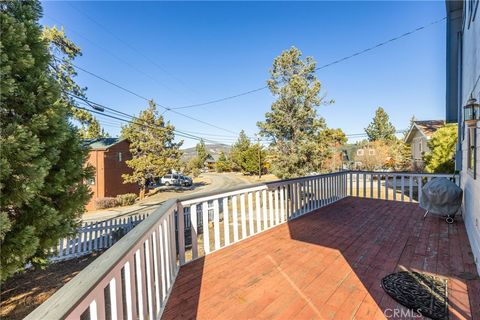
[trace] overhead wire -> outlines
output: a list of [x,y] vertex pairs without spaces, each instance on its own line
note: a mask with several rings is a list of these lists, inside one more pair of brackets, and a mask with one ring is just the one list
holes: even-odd
[[[144,96],[124,87],[105,78],[99,75],[87,70],[72,63],[71,64],[73,67],[86,73],[92,76],[118,88],[118,89],[122,90],[139,98],[146,101],[152,101],[149,99]],[[194,117],[187,115],[172,109],[163,105],[159,103],[155,102],[155,103],[166,111],[171,111],[171,112],[182,116],[192,120],[226,132],[237,134],[237,132],[227,129]],[[59,60],[58,57],[54,59]]]
[[[344,57],[333,61],[316,68],[315,67],[315,72],[331,66],[342,62],[388,44],[392,42],[396,41],[420,31],[431,26],[439,23],[447,19],[444,16],[443,18],[436,20],[395,37],[394,37],[382,42]],[[198,107],[213,104],[224,101],[233,99],[253,93],[264,90],[268,88],[268,86],[263,86],[258,88],[250,90],[244,92],[221,98],[212,100],[206,102],[193,104],[179,107],[171,108],[174,109],[181,109]]]
[[[126,60],[120,57],[108,49],[91,40],[87,37],[81,33],[70,27],[69,26],[69,30],[76,34],[90,43],[94,46],[100,49],[113,57],[133,70],[142,75],[152,80],[161,86],[169,90],[173,90],[169,86],[163,83],[154,77],[133,65]],[[43,15],[61,25],[65,25],[63,22],[47,14]]]
[[[218,99],[213,100],[202,103],[179,107],[168,107],[158,103],[156,104],[165,110],[163,111],[165,112],[169,111],[187,118],[229,133],[237,134],[237,132],[227,129],[177,111],[175,109],[181,109],[202,106],[216,103],[232,99],[246,95],[266,89],[269,86],[264,86],[262,87],[237,94]],[[315,68],[315,71],[317,71],[342,62],[395,41],[413,34],[430,26],[444,21],[447,17],[443,17],[430,23],[404,33],[400,35],[379,43],[375,45],[354,53],[352,54]],[[147,101],[151,101],[144,96],[124,87],[105,78],[72,63],[73,67],[101,80],[141,99]],[[107,107],[110,111],[122,114],[122,112]],[[354,137],[356,135],[349,135],[350,137]],[[128,116],[130,115],[123,113],[123,115]],[[478,78],[475,85],[478,83]],[[359,137],[363,135],[358,134]]]
[[69,6],[84,16],[95,24],[107,33],[127,47],[131,50],[135,52],[157,68],[181,84],[186,88],[191,91],[196,91],[190,89],[184,81],[176,76],[170,72],[164,67],[148,56],[144,54],[143,50],[140,50],[126,41],[120,37],[114,32],[92,17],[84,11],[68,2]]
[[[246,95],[266,89],[269,86],[264,86],[255,89],[222,98],[200,103],[179,107],[168,107],[158,103],[156,104],[164,109],[164,113],[168,111],[180,115],[189,119],[215,128],[229,133],[238,134],[233,131],[202,120],[177,111],[178,109],[182,109],[203,106],[237,98]],[[443,18],[436,20],[395,37],[389,39],[367,48],[331,62],[314,69],[317,71],[342,62],[365,53],[393,42],[408,36],[424,29],[428,27],[439,23],[447,19],[444,16]],[[105,78],[72,63],[72,66],[118,88],[139,98],[148,101],[149,99],[133,91],[115,83]]]
[[[149,128],[158,129],[164,129],[164,128],[147,124],[138,121],[142,121],[142,120],[133,116],[129,116],[133,119],[126,119],[119,116],[112,115],[110,114],[106,114],[100,111],[87,109],[83,107],[75,106],[75,108],[83,110],[99,115],[124,122],[131,123],[145,127]],[[200,141],[208,141],[214,143],[221,143],[215,140],[207,138],[197,136],[190,134],[174,129],[175,134],[181,137],[192,139]],[[82,100],[88,103],[90,102],[88,99],[82,98]],[[104,106],[93,101],[92,103],[96,105]]]

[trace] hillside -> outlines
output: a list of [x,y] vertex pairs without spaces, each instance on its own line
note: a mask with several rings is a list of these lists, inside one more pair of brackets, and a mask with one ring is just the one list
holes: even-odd
[[[221,144],[206,144],[206,148],[208,153],[216,160],[222,151],[226,153],[228,153],[231,147],[227,145]],[[182,149],[183,154],[182,159],[186,161],[196,156],[196,152],[195,147],[191,147],[191,148]]]

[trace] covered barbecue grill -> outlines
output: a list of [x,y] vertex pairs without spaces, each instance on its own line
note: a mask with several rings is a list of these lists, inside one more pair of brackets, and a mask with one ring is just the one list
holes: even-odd
[[461,206],[463,193],[462,189],[449,179],[445,178],[433,178],[432,180],[425,184],[421,191],[420,207],[426,210],[425,217],[428,213],[446,218],[446,223],[453,223],[456,214]]

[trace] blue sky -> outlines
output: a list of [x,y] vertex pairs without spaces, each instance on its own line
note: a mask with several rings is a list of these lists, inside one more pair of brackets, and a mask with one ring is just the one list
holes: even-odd
[[[168,107],[178,107],[216,99],[264,86],[269,76],[268,71],[275,57],[285,49],[295,46],[322,65],[439,19],[445,16],[444,1],[412,2],[138,2],[106,1],[102,2],[45,2],[42,24],[64,26],[68,36],[82,48],[83,55],[74,62],[80,66]],[[343,129],[346,134],[363,133],[378,106],[385,107],[397,129],[406,129],[411,115],[421,120],[444,119],[445,91],[445,21],[417,33],[357,57],[317,72],[323,91],[336,104],[318,107],[318,113],[326,119],[328,126]],[[179,110],[183,113],[236,133],[243,129],[251,136],[257,132],[256,122],[263,119],[273,100],[268,89],[235,99],[202,107]],[[89,99],[131,114],[137,114],[146,107],[146,102],[120,90],[79,70],[77,82],[88,89],[87,94]],[[209,126],[167,111],[164,116],[180,130],[193,132],[216,141],[231,143],[236,134]],[[120,131],[118,121],[100,118],[106,130],[115,137]],[[193,146],[197,141],[188,139],[184,146]]]

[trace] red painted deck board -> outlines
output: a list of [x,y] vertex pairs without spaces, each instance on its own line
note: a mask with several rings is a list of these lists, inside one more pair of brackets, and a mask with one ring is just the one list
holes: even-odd
[[[433,216],[423,219],[423,211],[415,204],[350,197],[267,231],[190,263],[181,268],[163,315],[164,319],[385,319],[385,310],[402,308],[383,291],[379,282],[385,275],[398,270],[414,270],[432,273],[449,279],[450,319],[480,319],[480,280],[477,274],[461,217],[452,226]],[[475,280],[465,280],[465,274],[473,275]]]

